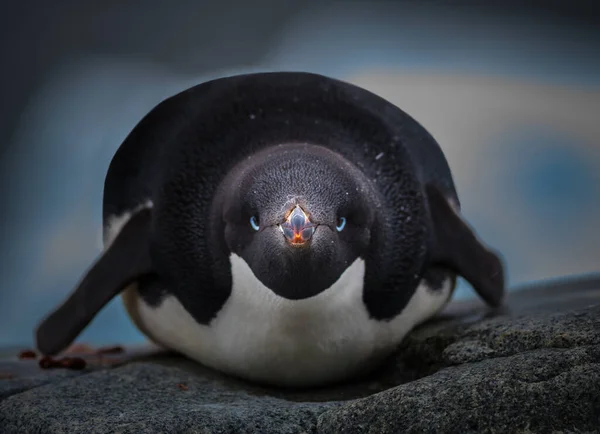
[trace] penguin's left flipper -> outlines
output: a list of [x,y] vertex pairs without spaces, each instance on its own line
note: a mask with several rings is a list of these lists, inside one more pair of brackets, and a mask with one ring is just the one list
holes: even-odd
[[151,264],[149,252],[149,240],[151,221],[151,209],[146,208],[134,214],[124,226],[110,246],[87,272],[67,300],[45,319],[39,325],[36,332],[36,342],[38,350],[45,355],[54,355],[65,349],[81,332],[104,306],[130,284],[142,276],[151,272]]
[[439,189],[431,184],[427,184],[426,189],[434,232],[431,263],[446,266],[466,279],[485,302],[492,307],[497,307],[501,305],[505,294],[504,270],[502,262],[499,256],[480,241],[473,230],[451,205]]

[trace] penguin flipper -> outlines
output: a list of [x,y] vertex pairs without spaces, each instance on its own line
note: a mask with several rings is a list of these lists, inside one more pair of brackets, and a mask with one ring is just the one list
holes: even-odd
[[151,263],[149,251],[149,238],[151,222],[151,209],[145,208],[133,215],[123,227],[116,238],[104,253],[86,273],[66,301],[40,323],[36,331],[36,341],[38,350],[45,355],[54,355],[65,349],[81,332],[104,306],[130,284],[141,276],[151,272]]
[[474,231],[452,207],[440,190],[432,184],[427,184],[426,189],[434,231],[433,249],[431,259],[432,263],[446,266],[466,279],[485,302],[489,305],[495,307],[501,305],[505,293],[504,270],[502,262],[498,254],[485,246],[477,237]]

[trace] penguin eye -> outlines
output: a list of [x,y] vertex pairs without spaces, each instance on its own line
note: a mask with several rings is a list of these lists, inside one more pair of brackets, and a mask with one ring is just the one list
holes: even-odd
[[340,217],[338,220],[336,227],[337,232],[341,232],[344,228],[346,224],[346,218],[344,217]]
[[250,224],[253,230],[258,231],[260,227],[259,226],[259,222],[257,217],[256,216],[252,216],[250,219]]

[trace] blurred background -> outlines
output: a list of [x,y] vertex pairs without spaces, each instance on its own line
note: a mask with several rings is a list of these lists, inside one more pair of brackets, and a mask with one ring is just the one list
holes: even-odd
[[[322,73],[363,86],[400,106],[429,130],[442,146],[451,165],[466,217],[482,238],[505,254],[510,286],[547,278],[600,271],[600,29],[592,2],[500,2],[498,7],[481,3],[420,1],[318,2],[265,1],[243,2],[71,1],[50,2],[39,0],[4,5],[0,30],[0,221],[0,346],[33,344],[33,327],[66,296],[101,250],[101,209],[104,175],[115,150],[138,121],[161,100],[199,82],[225,75],[254,71],[298,70]],[[95,344],[142,342],[143,338],[129,322],[118,298],[105,308],[79,339]],[[456,297],[474,297],[471,288],[462,281]]]

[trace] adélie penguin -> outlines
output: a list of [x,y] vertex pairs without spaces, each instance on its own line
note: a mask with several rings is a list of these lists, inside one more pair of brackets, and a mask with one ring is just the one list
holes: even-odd
[[457,276],[463,276],[488,305],[500,306],[505,291],[503,265],[498,253],[486,246],[463,219],[449,166],[436,140],[412,117],[383,98],[349,83],[311,73],[282,72],[246,74],[217,79],[197,85],[161,102],[139,122],[121,145],[110,164],[104,186],[103,213],[105,250],[83,277],[67,300],[46,318],[37,329],[37,347],[43,353],[51,356],[64,350],[111,299],[120,293],[129,316],[139,329],[154,342],[222,372],[256,382],[288,386],[313,386],[341,380],[369,371],[393,351],[412,328],[438,313],[451,298]]

